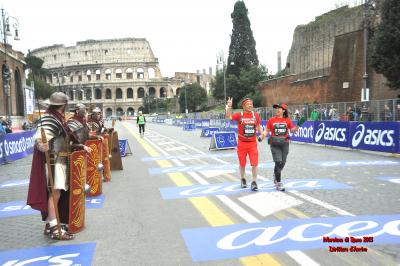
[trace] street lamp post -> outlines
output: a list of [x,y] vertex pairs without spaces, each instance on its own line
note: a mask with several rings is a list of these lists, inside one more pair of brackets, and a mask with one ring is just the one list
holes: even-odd
[[2,68],[2,75],[4,91],[7,98],[6,114],[9,121],[10,121],[12,111],[11,106],[11,88],[10,84],[11,76],[11,72],[7,64],[7,36],[12,36],[10,29],[10,23],[15,31],[14,36],[14,40],[19,40],[18,30],[19,26],[19,23],[17,18],[8,15],[8,13],[1,7],[1,14],[2,18],[1,20],[2,26],[1,24],[2,43],[4,47],[4,64]]
[[188,114],[187,101],[187,86],[183,87],[185,88],[185,114],[187,115]]

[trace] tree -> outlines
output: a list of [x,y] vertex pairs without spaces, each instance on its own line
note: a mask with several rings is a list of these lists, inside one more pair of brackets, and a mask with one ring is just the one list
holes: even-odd
[[189,84],[184,86],[181,90],[179,98],[179,103],[181,111],[181,112],[185,112],[185,95],[187,92],[186,102],[187,100],[187,107],[190,113],[191,112],[198,111],[199,107],[204,107],[203,103],[204,104],[207,100],[207,97],[206,90],[199,85],[198,83],[193,83],[195,84]]
[[26,56],[25,60],[27,64],[27,68],[30,69],[30,73],[29,73],[27,82],[32,85],[32,81],[34,82],[35,92],[36,97],[39,98],[48,98],[55,90],[52,86],[46,83],[44,79],[48,73],[47,69],[42,68],[43,62],[43,60],[37,57],[33,56]]
[[400,13],[400,1],[396,0],[385,0],[382,4],[381,22],[375,31],[371,47],[371,57],[370,55],[371,64],[377,73],[383,74],[389,83],[387,85],[393,89],[400,89],[400,19],[399,21]]
[[261,106],[262,103],[261,96],[258,92],[258,83],[269,78],[272,77],[268,75],[268,71],[264,65],[258,66],[252,66],[246,69],[242,69],[238,78],[234,75],[229,75],[226,80],[227,88],[227,96],[233,98],[233,103],[237,108],[241,107],[241,100],[246,97],[252,98],[255,106]]
[[227,76],[232,74],[238,77],[240,75],[240,71],[247,68],[251,66],[257,66],[259,63],[257,53],[255,48],[256,44],[253,35],[250,25],[250,21],[248,17],[248,11],[243,1],[237,1],[234,6],[233,12],[231,15],[233,26],[231,38],[231,42],[229,48],[229,53],[227,65]]

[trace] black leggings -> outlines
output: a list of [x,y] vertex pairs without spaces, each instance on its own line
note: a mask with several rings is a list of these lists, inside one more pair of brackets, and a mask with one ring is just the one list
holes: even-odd
[[144,124],[140,124],[139,127],[139,131],[140,135],[143,130],[143,133],[145,133],[145,125]]
[[281,182],[281,172],[283,169],[285,165],[285,162],[275,162],[274,172],[275,178],[277,182]]

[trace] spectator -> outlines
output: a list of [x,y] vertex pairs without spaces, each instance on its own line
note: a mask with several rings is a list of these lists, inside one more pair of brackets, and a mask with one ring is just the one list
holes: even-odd
[[337,112],[333,105],[331,105],[329,110],[328,115],[329,120],[337,120]]
[[391,121],[392,119],[392,113],[388,105],[386,104],[385,103],[383,115],[384,117],[384,121]]
[[294,115],[294,119],[297,120],[300,118],[300,113],[298,109],[296,109]]
[[396,121],[400,121],[400,103],[397,103],[396,108]]
[[6,131],[2,123],[0,123],[0,136],[2,136],[6,134]]
[[349,106],[346,113],[347,121],[354,121],[354,114],[351,106]]
[[328,120],[328,112],[326,108],[324,107],[321,111],[322,120]]
[[311,121],[315,121],[319,120],[319,113],[317,109],[315,109],[311,112],[310,119]]

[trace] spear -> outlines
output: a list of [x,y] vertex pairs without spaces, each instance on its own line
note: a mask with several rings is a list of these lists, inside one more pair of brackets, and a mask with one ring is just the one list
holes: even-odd
[[[45,155],[46,163],[48,176],[49,176],[51,194],[52,194],[53,203],[55,210],[57,225],[58,230],[59,234],[58,233],[58,238],[61,239],[61,227],[59,215],[58,206],[57,202],[54,195],[55,195],[54,183],[53,174],[51,170],[50,159],[49,152],[47,151],[46,150]],[[41,125],[41,139],[43,143],[47,143],[47,140],[45,132],[43,126],[41,118],[40,107],[39,103],[38,98],[36,98],[39,112],[39,118]]]

